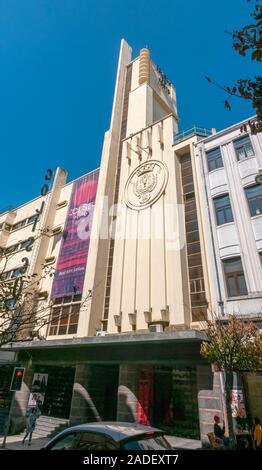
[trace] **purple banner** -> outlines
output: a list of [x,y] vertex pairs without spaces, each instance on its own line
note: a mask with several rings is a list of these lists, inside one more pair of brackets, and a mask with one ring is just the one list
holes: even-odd
[[99,174],[99,169],[78,179],[74,183],[70,203],[68,211],[56,268],[56,272],[53,283],[51,297],[54,298],[66,296],[75,293],[79,294],[82,293],[85,274],[88,257],[91,229]]

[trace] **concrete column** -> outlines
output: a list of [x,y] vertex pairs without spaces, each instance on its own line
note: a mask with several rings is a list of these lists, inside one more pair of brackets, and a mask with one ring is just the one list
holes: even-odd
[[[70,425],[79,424],[86,422],[98,421],[102,420],[100,414],[97,404],[99,397],[93,394],[94,390],[92,386],[92,366],[87,365],[77,365],[76,367],[75,380],[73,390],[70,414]],[[95,396],[95,402],[92,397],[93,395]]]

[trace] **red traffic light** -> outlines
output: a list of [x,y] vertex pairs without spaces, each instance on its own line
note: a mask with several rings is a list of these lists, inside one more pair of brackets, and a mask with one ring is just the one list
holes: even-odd
[[25,370],[25,368],[23,367],[15,367],[13,373],[13,375],[10,387],[10,391],[20,391],[22,386],[23,378]]

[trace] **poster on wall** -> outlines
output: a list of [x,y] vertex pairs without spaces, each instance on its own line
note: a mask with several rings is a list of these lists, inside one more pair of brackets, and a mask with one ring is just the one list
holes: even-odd
[[52,287],[51,297],[56,298],[74,294],[81,294],[83,289],[84,280],[87,262],[94,209],[99,174],[99,170],[96,170],[84,176],[75,181],[72,192],[65,225],[59,254],[56,268],[56,272]]
[[44,373],[35,373],[33,377],[33,380],[31,388],[31,392],[29,397],[28,406],[36,406],[37,404],[40,406],[43,404],[45,395],[46,387],[47,389],[48,374]]
[[247,423],[247,419],[245,405],[243,390],[241,389],[233,389],[231,392],[231,406],[233,421],[236,429],[240,431],[242,431],[246,429]]
[[139,424],[148,425],[150,424],[151,412],[152,408],[153,388],[153,369],[150,367],[141,369],[140,374],[138,389],[138,415],[137,420]]

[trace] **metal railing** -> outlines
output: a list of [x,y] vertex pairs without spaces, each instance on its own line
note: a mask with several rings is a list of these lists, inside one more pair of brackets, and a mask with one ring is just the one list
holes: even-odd
[[191,135],[198,135],[204,137],[210,136],[212,134],[212,130],[208,128],[194,126],[184,131],[179,132],[174,134],[174,143],[176,143],[190,136]]

